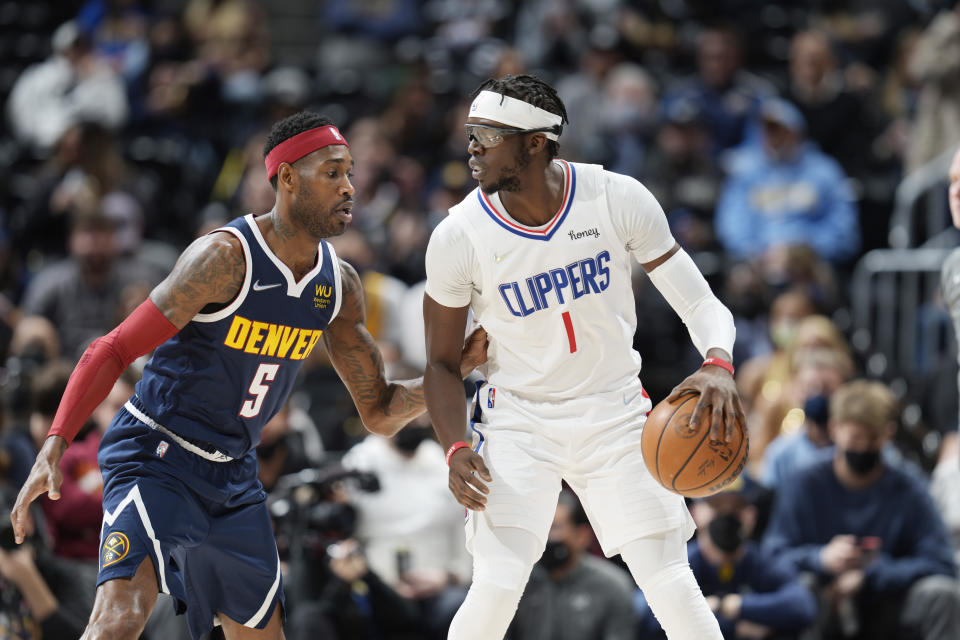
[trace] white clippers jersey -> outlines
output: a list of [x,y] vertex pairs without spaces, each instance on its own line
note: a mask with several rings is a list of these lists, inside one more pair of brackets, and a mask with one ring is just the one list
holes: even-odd
[[450,215],[434,230],[427,252],[427,294],[445,307],[471,306],[476,319],[489,333],[488,360],[485,373],[490,383],[533,398],[562,399],[618,389],[637,377],[642,358],[631,346],[637,318],[631,284],[631,255],[640,262],[652,261],[675,245],[662,210],[648,190],[632,178],[609,172],[600,167],[557,160],[566,177],[563,205],[548,224],[533,228],[519,224],[507,214],[497,194],[487,196],[478,188],[450,210]]

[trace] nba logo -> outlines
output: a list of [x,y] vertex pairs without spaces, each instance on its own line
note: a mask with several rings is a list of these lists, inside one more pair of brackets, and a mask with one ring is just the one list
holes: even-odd
[[495,404],[495,388],[491,387],[488,391],[488,400],[487,402],[488,408],[494,408]]
[[169,445],[167,441],[161,441],[158,445],[155,452],[158,457],[163,458],[168,449]]
[[338,131],[333,127],[329,127],[331,128],[329,129],[331,133],[337,140],[341,140],[342,138]]

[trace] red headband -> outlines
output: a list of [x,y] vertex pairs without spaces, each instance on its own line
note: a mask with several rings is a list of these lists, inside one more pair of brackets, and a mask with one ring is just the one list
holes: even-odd
[[305,131],[290,138],[275,146],[267,155],[265,161],[268,181],[277,174],[280,164],[284,162],[291,164],[310,153],[324,147],[337,144],[349,147],[347,142],[334,125],[326,125]]

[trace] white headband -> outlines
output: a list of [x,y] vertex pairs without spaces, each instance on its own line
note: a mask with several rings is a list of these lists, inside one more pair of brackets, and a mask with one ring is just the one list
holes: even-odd
[[[562,125],[562,117],[552,113],[521,100],[490,91],[485,90],[480,92],[474,100],[470,108],[469,117],[488,119],[506,125],[523,129],[538,129]],[[558,137],[558,133],[546,132],[544,134],[548,139],[556,141]]]

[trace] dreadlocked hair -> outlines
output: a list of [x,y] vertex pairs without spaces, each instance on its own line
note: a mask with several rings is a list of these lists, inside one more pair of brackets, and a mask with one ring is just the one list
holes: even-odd
[[[330,119],[322,115],[308,111],[300,111],[277,122],[273,125],[266,139],[263,151],[263,159],[278,145],[286,140],[306,131],[319,127],[334,124]],[[274,175],[270,180],[271,185],[276,189],[278,176]]]
[[[565,107],[554,88],[545,82],[534,76],[526,74],[519,75],[506,75],[498,79],[489,79],[482,83],[473,93],[471,97],[475,97],[482,91],[487,90],[521,100],[561,117],[564,124],[569,122]],[[547,149],[550,160],[559,156],[559,142],[548,139]],[[560,134],[563,128],[562,124],[555,127],[555,133]]]

